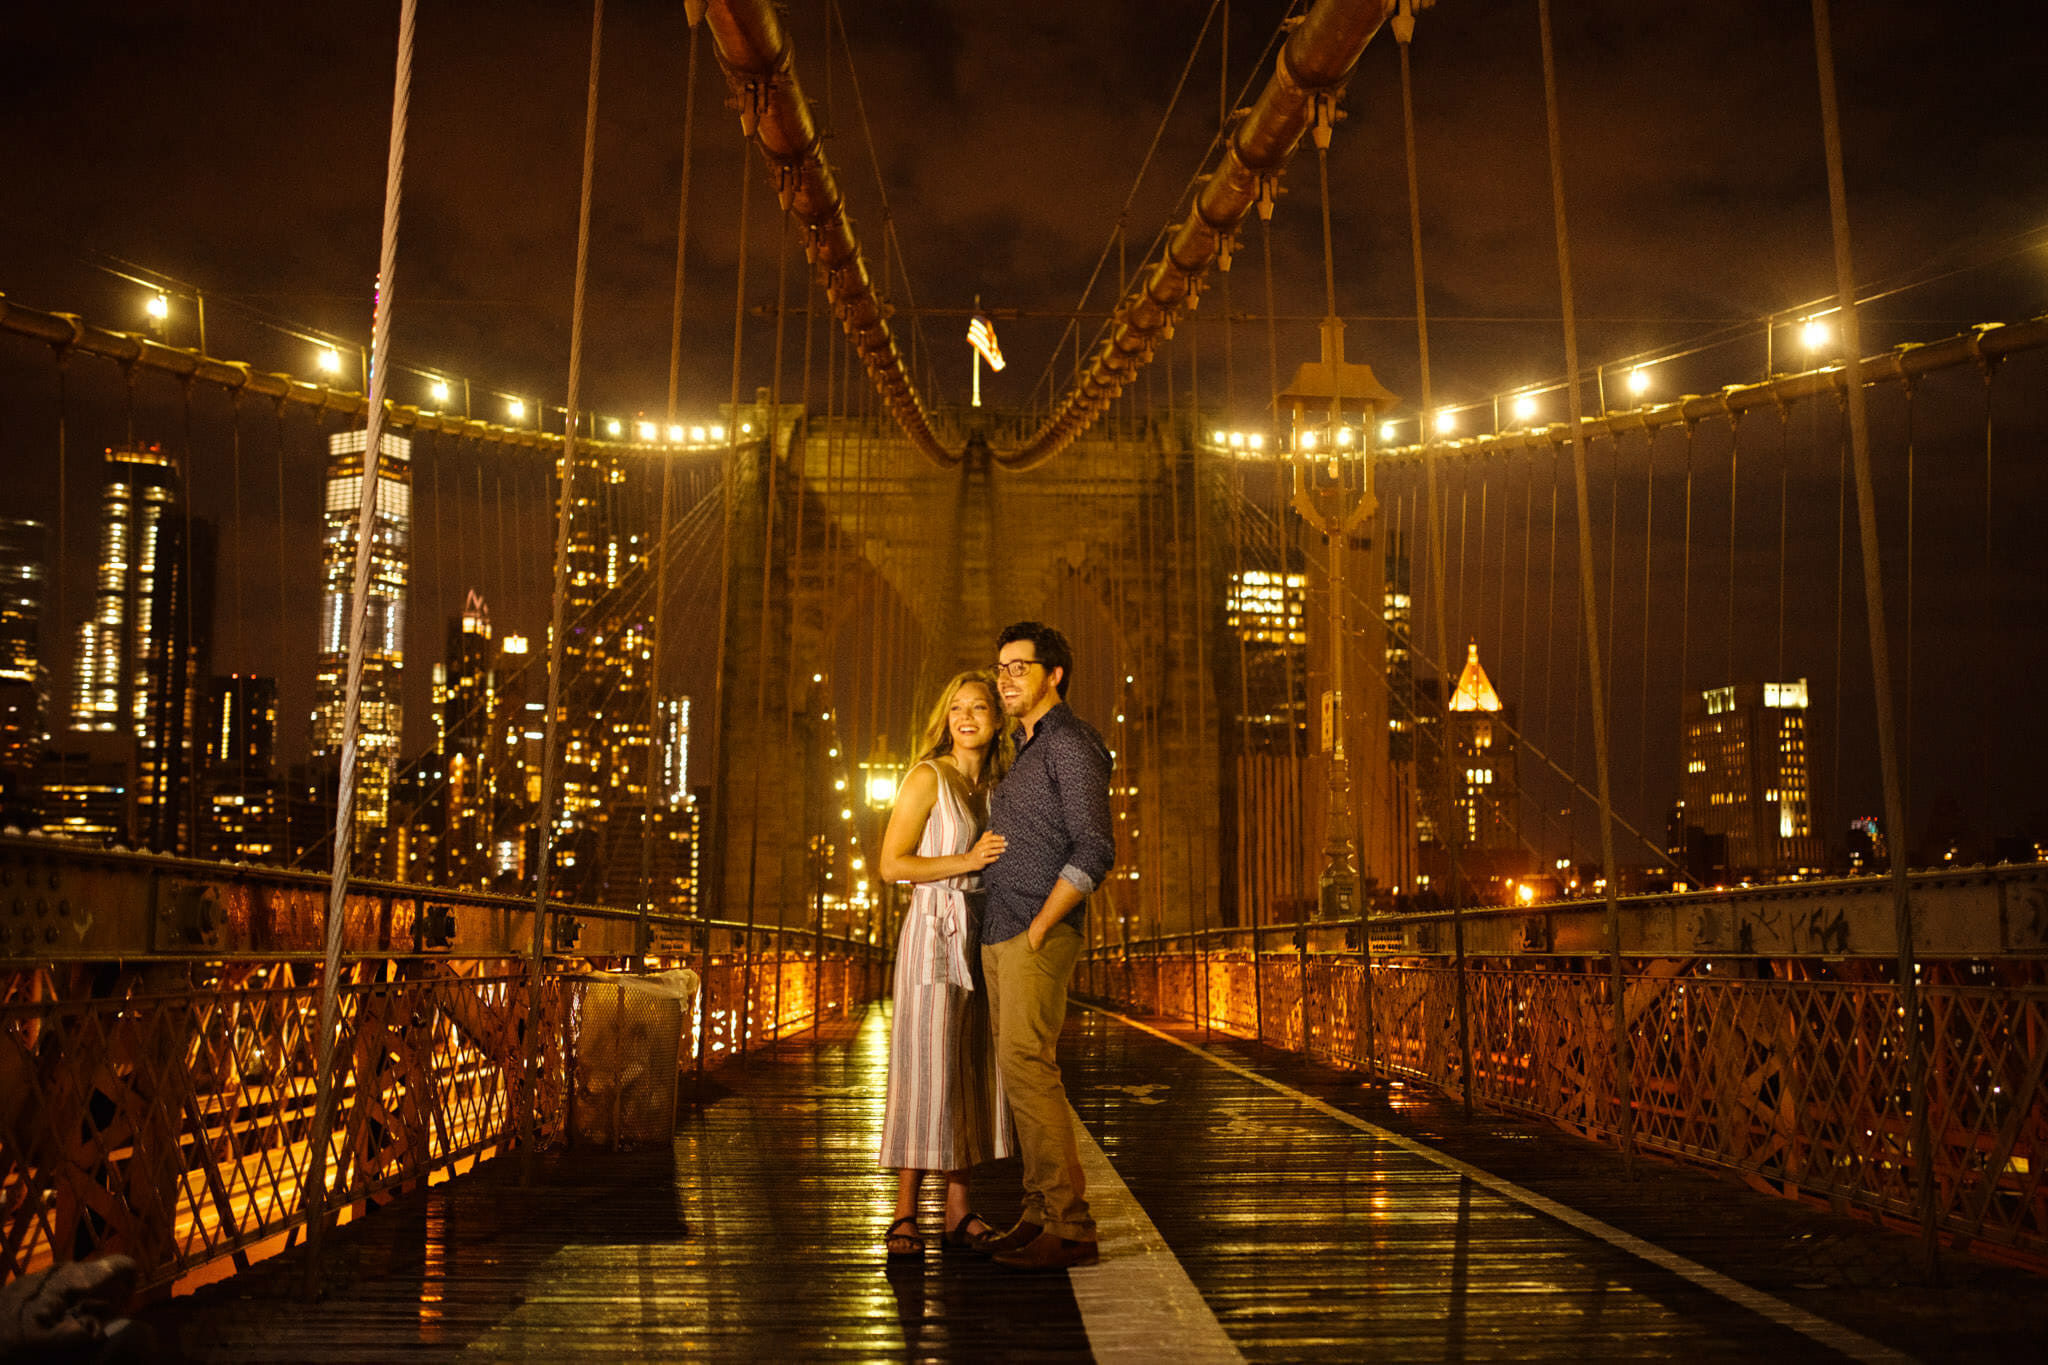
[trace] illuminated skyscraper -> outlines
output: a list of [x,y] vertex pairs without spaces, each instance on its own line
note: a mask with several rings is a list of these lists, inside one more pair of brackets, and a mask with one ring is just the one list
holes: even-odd
[[24,779],[47,741],[45,676],[39,650],[46,578],[47,535],[45,525],[35,520],[0,517],[0,767]]
[[[387,824],[402,738],[402,679],[406,590],[409,570],[412,475],[409,440],[385,432],[381,440],[359,720],[356,802],[356,825],[367,834]],[[315,759],[338,763],[343,746],[350,618],[366,433],[358,430],[332,434],[324,500],[324,577],[312,746]]]
[[181,481],[176,461],[156,446],[106,450],[93,611],[81,626],[70,710],[74,729],[107,733],[126,731],[142,738],[149,689],[142,665],[150,650],[150,602],[160,564],[164,562],[160,540],[164,524],[179,503]]
[[507,722],[489,608],[478,592],[469,590],[461,614],[449,619],[444,660],[434,666],[434,698],[436,706],[438,779],[446,788],[436,805],[446,813],[434,869],[437,878],[480,887],[489,882],[489,853],[502,787],[516,792],[520,776],[512,762],[516,753],[499,734]]
[[[1534,871],[1534,858],[1522,840],[1519,825],[1520,790],[1514,708],[1502,700],[1480,662],[1477,643],[1472,643],[1447,707],[1441,708],[1442,742],[1435,719],[1416,730],[1417,834],[1427,854],[1422,861],[1433,881],[1448,870],[1444,837],[1456,844],[1460,879],[1467,902],[1504,899],[1511,882]],[[1442,809],[1443,762],[1447,754],[1450,765],[1450,816],[1442,828],[1431,813]],[[1439,690],[1427,687],[1421,711],[1428,713]]]
[[[1446,737],[1452,767],[1450,836],[1463,850],[1520,850],[1517,746],[1507,727],[1513,726],[1514,712],[1501,699],[1479,661],[1477,643],[1472,644],[1449,703]],[[1423,804],[1440,805],[1437,793],[1442,771],[1437,766],[1438,745],[1427,743],[1420,763]]]
[[630,501],[622,497],[625,471],[609,453],[584,451],[579,462],[568,546],[566,614],[560,723],[560,812],[556,838],[558,874],[565,895],[594,898],[614,876],[639,873],[638,840],[646,794],[654,598],[647,531],[629,514]]
[[163,851],[190,851],[194,845],[197,776],[202,748],[201,719],[211,642],[216,535],[211,523],[192,517],[184,504],[182,473],[175,459],[154,445],[106,451],[94,606],[81,628],[70,719],[77,730],[130,736],[137,742],[135,838]]
[[1685,822],[1726,838],[1729,873],[1770,881],[1819,871],[1824,853],[1813,828],[1810,774],[1806,740],[1807,682],[1796,682],[1739,684],[1686,694],[1683,710],[1683,797]]

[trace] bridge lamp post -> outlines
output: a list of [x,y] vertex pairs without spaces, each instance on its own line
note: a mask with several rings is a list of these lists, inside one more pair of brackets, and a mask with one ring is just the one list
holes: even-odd
[[1332,314],[1321,325],[1321,358],[1301,365],[1289,386],[1276,397],[1276,405],[1292,412],[1289,448],[1294,507],[1306,522],[1325,537],[1329,605],[1329,687],[1323,699],[1322,745],[1328,755],[1326,834],[1315,918],[1323,920],[1347,920],[1358,912],[1358,869],[1352,837],[1351,786],[1346,738],[1345,657],[1348,650],[1346,564],[1349,541],[1376,511],[1369,445],[1361,436],[1354,446],[1343,416],[1347,410],[1361,413],[1360,432],[1371,431],[1374,419],[1394,406],[1398,399],[1380,384],[1369,366],[1345,362],[1342,320]]

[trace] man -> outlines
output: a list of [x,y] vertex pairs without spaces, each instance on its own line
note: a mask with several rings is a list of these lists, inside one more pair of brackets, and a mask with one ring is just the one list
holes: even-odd
[[1074,667],[1070,646],[1059,630],[1029,620],[1006,628],[1000,635],[996,683],[1005,712],[1022,725],[1016,760],[991,797],[990,830],[1007,840],[1003,855],[983,873],[987,898],[981,947],[998,1058],[1023,1156],[1025,1195],[1022,1217],[1008,1232],[988,1235],[978,1244],[1000,1264],[1017,1269],[1050,1270],[1097,1261],[1096,1228],[1087,1204],[1072,1118],[1055,1053],[1066,1014],[1068,984],[1083,944],[1084,901],[1113,866],[1115,851],[1108,792],[1112,758],[1095,730],[1070,712],[1064,701]]

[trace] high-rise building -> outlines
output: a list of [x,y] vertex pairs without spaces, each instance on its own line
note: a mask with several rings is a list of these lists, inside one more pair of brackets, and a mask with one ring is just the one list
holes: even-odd
[[[1504,900],[1511,882],[1534,871],[1534,858],[1522,840],[1519,821],[1520,793],[1514,708],[1503,701],[1482,666],[1476,642],[1469,645],[1467,659],[1439,719],[1416,730],[1417,837],[1428,855],[1421,860],[1433,880],[1447,872],[1446,841],[1455,847],[1460,861],[1459,877],[1469,899]],[[1450,763],[1448,820],[1439,820],[1434,813],[1443,810],[1444,761]],[[1428,709],[1439,689],[1427,688],[1423,708]]]
[[23,779],[48,740],[46,681],[39,648],[47,569],[47,534],[43,523],[29,519],[0,517],[0,769]]
[[192,516],[184,498],[184,479],[177,461],[154,445],[107,449],[93,611],[81,627],[70,718],[78,731],[128,735],[136,742],[135,837],[149,847],[165,851],[192,851],[198,822],[202,706],[210,656],[217,535],[211,523]]
[[1738,684],[1688,693],[1683,704],[1682,793],[1686,821],[1711,834],[1726,835],[1729,875],[1771,880],[1809,875],[1822,869],[1823,849],[1813,829],[1809,760],[1806,743],[1807,681]]
[[143,665],[150,650],[150,603],[160,566],[166,562],[161,543],[162,528],[180,506],[181,479],[176,461],[156,445],[107,449],[101,507],[99,546],[92,613],[80,627],[79,646],[72,682],[71,722],[74,729],[103,733],[128,732],[142,738],[149,688]]
[[[404,631],[409,564],[412,478],[409,441],[386,431],[380,444],[359,710],[355,820],[365,848],[389,819],[391,792],[398,771],[403,724]],[[338,762],[343,748],[351,612],[366,433],[357,429],[331,435],[324,498],[323,589],[312,749],[316,761]]]
[[[445,657],[434,669],[437,739],[433,769],[441,788],[430,803],[444,815],[429,862],[436,878],[447,883],[482,886],[490,880],[490,852],[502,788],[516,789],[515,752],[501,732],[507,725],[498,659],[488,607],[479,593],[470,590],[461,613],[449,619]],[[409,872],[423,867],[424,842],[415,836],[417,847],[408,857]]]
[[106,750],[115,746],[97,743],[85,749],[43,753],[37,763],[33,781],[42,832],[100,846],[124,841],[127,833],[129,764],[123,757],[110,757]]
[[213,677],[202,725],[205,748],[206,777],[202,802],[204,822],[200,845],[201,856],[228,861],[269,862],[286,861],[289,788],[278,776],[276,742],[278,694],[275,678],[234,674]]
[[278,686],[275,678],[252,675],[234,674],[212,678],[204,728],[207,770],[218,776],[260,778],[274,774],[277,760],[276,735]]
[[[1305,725],[1303,696],[1307,671],[1307,577],[1305,573],[1248,569],[1231,574],[1226,601],[1226,622],[1244,644],[1244,713],[1238,721],[1248,727],[1253,748],[1284,753],[1291,751],[1290,728]],[[1302,742],[1298,733],[1291,741],[1298,749]]]
[[165,520],[159,531],[160,562],[151,596],[145,669],[149,684],[145,726],[138,749],[136,785],[137,838],[157,851],[188,853],[195,851],[201,820],[200,803],[204,748],[204,712],[210,669],[218,536],[212,522],[176,515]]
[[588,899],[599,894],[614,858],[626,858],[637,876],[637,836],[607,835],[606,826],[615,818],[637,832],[647,798],[647,747],[654,733],[649,694],[653,667],[653,606],[648,533],[628,511],[637,504],[621,497],[625,471],[608,452],[584,452],[576,476],[567,558],[566,627],[559,722],[559,813],[555,838],[563,894]]

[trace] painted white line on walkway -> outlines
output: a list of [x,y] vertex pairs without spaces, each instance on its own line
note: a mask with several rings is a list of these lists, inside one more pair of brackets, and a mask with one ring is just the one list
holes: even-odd
[[1637,1257],[1852,1359],[1894,1365],[1914,1358],[1590,1216],[1399,1133],[1371,1123],[1300,1090],[1129,1016],[1091,1005],[1082,1006],[1182,1048],[1222,1068],[1290,1098],[1333,1119],[1471,1180],[1474,1184]]
[[1095,1265],[1070,1269],[1068,1278],[1097,1362],[1155,1362],[1169,1353],[1177,1365],[1220,1365],[1244,1360],[1184,1269],[1076,1113],[1072,1116],[1090,1205],[1097,1224],[1102,1259]]

